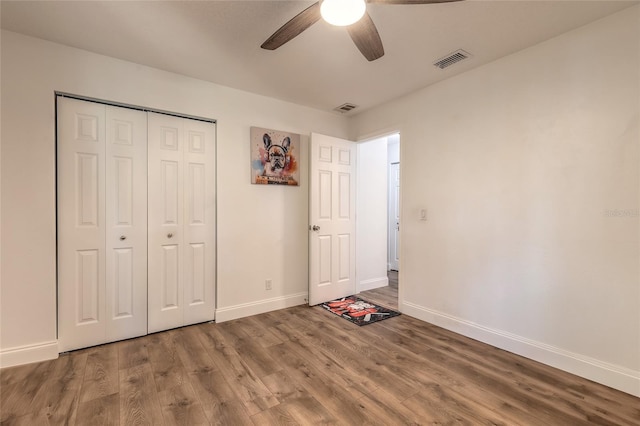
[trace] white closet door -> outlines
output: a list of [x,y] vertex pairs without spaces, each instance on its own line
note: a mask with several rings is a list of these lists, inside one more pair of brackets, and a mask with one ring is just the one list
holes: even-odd
[[159,114],[149,113],[149,258],[148,262],[149,288],[149,332],[153,332],[214,319],[215,295],[215,128],[213,124]]
[[148,331],[153,332],[183,326],[183,288],[182,284],[183,232],[183,124],[180,118],[153,113],[148,113],[148,170],[149,178],[148,199],[149,203],[148,226]]
[[89,102],[65,98],[58,98],[57,192],[58,196],[58,313],[59,351],[66,351],[145,334],[147,321],[146,304],[146,113]]
[[107,332],[107,341],[113,341],[147,334],[147,125],[146,112],[107,106],[106,111],[106,251],[106,270]]
[[215,240],[215,129],[214,124],[184,119],[185,136],[184,159],[185,210],[184,243],[185,247],[184,256],[185,285],[184,294],[184,325],[207,321],[214,319],[215,301]]
[[64,98],[58,98],[58,142],[57,146],[58,210],[58,306],[59,351],[65,351],[103,343],[106,335],[105,274],[105,172],[104,164],[105,150],[105,106]]

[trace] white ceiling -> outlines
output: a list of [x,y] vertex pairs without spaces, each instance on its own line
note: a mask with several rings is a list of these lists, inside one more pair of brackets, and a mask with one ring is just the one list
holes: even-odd
[[[368,10],[380,33],[386,53],[381,59],[370,63],[364,59],[343,28],[333,27],[321,21],[276,51],[263,50],[258,46],[278,28],[314,1],[15,1],[1,0],[1,28],[125,60],[324,110],[349,102],[359,105],[353,114],[538,43],[638,3],[638,1],[584,1],[574,0],[552,1],[508,1],[476,0],[430,5],[400,5],[368,4]],[[472,58],[441,71],[431,64],[459,48],[472,53]]]

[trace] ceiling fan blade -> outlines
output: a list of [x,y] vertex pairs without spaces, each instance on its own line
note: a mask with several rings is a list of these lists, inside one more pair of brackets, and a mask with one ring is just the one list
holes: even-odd
[[368,61],[373,61],[383,56],[384,54],[384,50],[381,39],[376,27],[368,13],[365,12],[364,16],[357,22],[347,27],[348,32],[356,46]]
[[320,2],[318,1],[306,9],[301,12],[282,26],[261,45],[261,48],[269,50],[274,50],[291,40],[315,23],[321,18],[320,9]]
[[453,2],[463,1],[465,0],[367,0],[368,3],[372,3],[395,4],[402,5],[421,4],[433,4]]

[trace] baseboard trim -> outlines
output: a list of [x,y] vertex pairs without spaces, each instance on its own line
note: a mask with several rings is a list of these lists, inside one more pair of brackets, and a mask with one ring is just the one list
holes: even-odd
[[357,288],[357,292],[367,291],[387,286],[389,285],[388,277],[384,276],[386,277],[381,277],[367,280],[359,281]]
[[295,294],[268,299],[221,308],[216,309],[216,317],[215,321],[218,323],[277,310],[300,305],[307,303],[308,297],[308,293],[304,292]]
[[18,347],[0,350],[0,368],[15,366],[48,360],[58,358],[58,341],[52,341],[33,345],[29,345]]
[[469,321],[408,302],[403,301],[401,305],[403,313],[446,329],[505,350],[562,370],[624,392],[640,397],[640,371],[636,371],[623,367],[611,364],[592,358],[506,332],[486,327]]

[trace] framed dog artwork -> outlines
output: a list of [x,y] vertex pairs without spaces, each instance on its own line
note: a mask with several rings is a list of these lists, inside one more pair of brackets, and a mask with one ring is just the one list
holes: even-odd
[[251,184],[268,184],[298,186],[300,173],[299,167],[300,153],[300,135],[286,132],[255,127],[251,127],[250,131],[251,149]]

